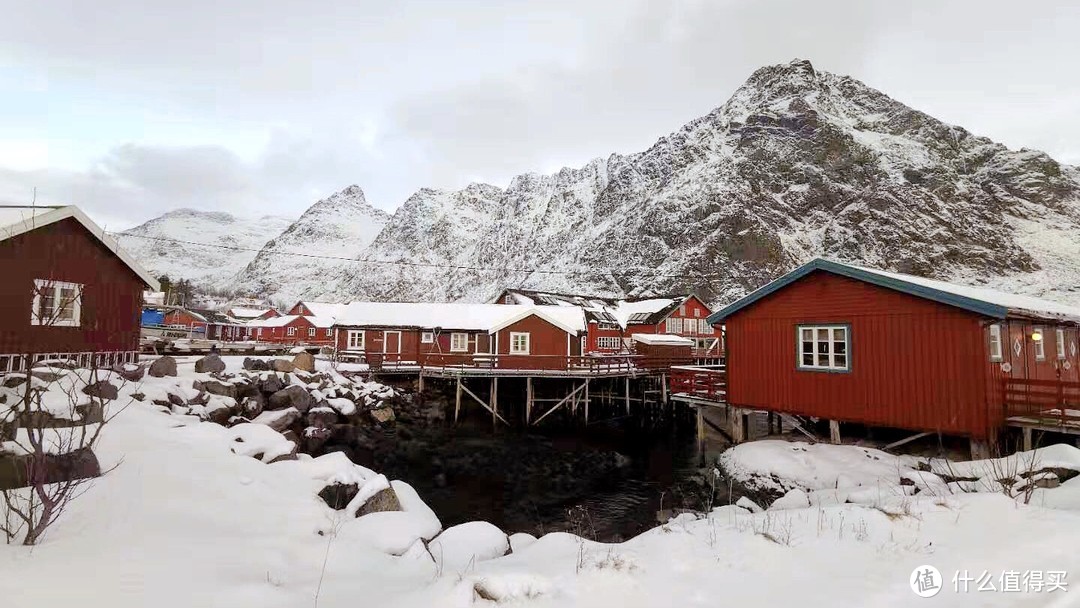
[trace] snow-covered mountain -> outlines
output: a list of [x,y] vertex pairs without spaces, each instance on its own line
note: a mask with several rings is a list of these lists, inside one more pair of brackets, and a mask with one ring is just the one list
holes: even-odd
[[[210,212],[179,208],[117,235],[122,246],[157,276],[164,274],[174,279],[188,279],[200,285],[217,286],[228,281],[254,258],[257,251],[271,238],[287,228],[293,222],[290,218],[271,216],[255,218],[240,218],[224,212]],[[200,245],[191,243],[202,243],[226,246],[234,249]]]
[[262,249],[231,282],[230,288],[278,301],[291,303],[312,289],[319,291],[335,291],[333,280],[340,276],[337,270],[344,262],[326,257],[358,257],[384,228],[391,217],[388,213],[369,205],[360,186],[353,185],[316,203],[278,236],[267,242]]
[[476,184],[459,191],[421,190],[406,201],[362,258],[408,265],[369,263],[343,265],[338,283],[310,283],[302,289],[309,295],[396,300],[482,300],[506,286],[619,295],[695,290],[714,303],[732,300],[803,261],[820,254],[882,268],[974,283],[987,282],[1044,296],[1076,300],[1080,293],[1080,171],[1033,150],[1016,151],[912,109],[851,78],[818,71],[806,60],[758,69],[725,104],[637,154],[611,156],[551,175],[526,174],[514,178],[506,189]]

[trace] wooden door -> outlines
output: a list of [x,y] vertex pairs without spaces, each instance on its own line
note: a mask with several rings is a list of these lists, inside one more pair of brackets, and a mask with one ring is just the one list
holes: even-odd
[[383,345],[385,354],[400,354],[401,348],[401,331],[384,331],[384,336]]

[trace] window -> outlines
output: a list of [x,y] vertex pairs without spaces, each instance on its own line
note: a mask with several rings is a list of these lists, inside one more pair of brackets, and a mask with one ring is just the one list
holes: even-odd
[[468,352],[468,343],[469,341],[467,333],[462,333],[456,332],[451,334],[451,344],[450,348],[451,352]]
[[362,330],[349,330],[347,334],[347,348],[351,350],[363,350],[365,347],[365,332]]
[[529,354],[530,340],[530,334],[526,332],[510,332],[510,354]]
[[1056,329],[1056,352],[1058,360],[1062,360],[1066,358],[1065,337],[1065,333],[1064,329]]
[[434,332],[422,332],[421,338],[421,342],[425,344],[429,344],[434,342]]
[[258,327],[260,328],[257,328],[256,333],[257,336],[260,337],[262,336],[262,327]]
[[1000,324],[994,324],[989,326],[989,345],[990,361],[1003,361],[1003,356],[1001,326]]
[[83,291],[83,285],[74,283],[37,279],[34,284],[34,292],[31,315],[31,325],[40,325],[78,327],[81,323],[81,299]]
[[[1032,331],[1033,341],[1033,349],[1036,361],[1040,361],[1045,360],[1045,343],[1046,337],[1042,327],[1034,327]],[[1038,340],[1033,339],[1035,335],[1039,336]]]
[[681,304],[678,309],[680,317],[681,316],[685,316],[686,312],[686,306],[685,304]]
[[316,328],[312,327],[308,328],[308,336],[313,338],[316,334]]
[[798,330],[799,353],[798,364],[798,369],[832,371],[846,371],[850,370],[849,351],[849,331],[847,327],[836,325],[809,326],[799,325]]
[[697,318],[701,316],[701,310],[698,308],[694,308],[694,317]]
[[682,333],[682,318],[668,318],[665,322],[665,332],[671,334],[678,334]]
[[708,323],[707,319],[702,319],[699,321],[700,329],[700,333],[705,334],[709,334],[713,333],[713,327]]
[[621,338],[617,337],[597,337],[597,348],[602,349],[610,349],[617,350],[622,348],[623,342]]
[[331,337],[332,335],[332,328],[326,328],[325,333],[326,337]]
[[288,327],[287,330],[287,336],[294,336],[296,333],[296,328],[294,327]]

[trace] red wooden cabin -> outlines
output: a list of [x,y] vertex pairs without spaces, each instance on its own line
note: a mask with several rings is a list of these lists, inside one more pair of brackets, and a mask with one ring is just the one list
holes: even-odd
[[246,326],[249,340],[295,345],[333,345],[333,331],[332,324],[324,324],[320,318],[292,315],[287,315],[265,319],[249,321]]
[[585,332],[583,315],[578,308],[513,306],[485,304],[378,303],[358,302],[343,306],[335,324],[337,352],[344,358],[360,359],[374,365],[446,367],[491,367],[505,369],[566,369],[572,357],[580,357],[580,338]]
[[713,324],[726,323],[728,402],[735,407],[773,411],[861,424],[967,436],[981,441],[1021,416],[1054,414],[1054,399],[1040,401],[1031,395],[1078,383],[1077,346],[1080,309],[1038,299],[858,267],[816,259],[708,317]]
[[59,207],[0,207],[0,301],[0,372],[19,368],[28,353],[38,359],[59,357],[73,358],[83,364],[109,364],[136,359],[139,345],[142,296],[145,289],[159,290],[157,281],[75,206]]

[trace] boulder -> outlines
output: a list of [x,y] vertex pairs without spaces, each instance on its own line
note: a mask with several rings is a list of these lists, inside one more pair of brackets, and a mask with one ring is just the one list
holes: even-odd
[[395,414],[393,409],[389,407],[381,407],[370,410],[370,414],[373,419],[380,424],[386,424],[395,421]]
[[230,426],[230,420],[233,416],[232,410],[227,407],[221,406],[208,410],[206,414],[206,419],[222,426]]
[[211,353],[195,361],[195,371],[198,373],[222,373],[225,369],[225,364],[218,354]]
[[271,369],[265,360],[250,358],[246,357],[243,362],[243,367],[245,370],[258,371],[266,371]]
[[306,419],[308,426],[320,427],[329,429],[338,422],[338,416],[337,412],[328,406],[320,403],[320,406],[311,408],[308,412]]
[[272,410],[277,410],[291,407],[295,408],[302,413],[306,413],[314,404],[314,400],[308,391],[304,387],[293,385],[273,393],[268,400],[267,409]]
[[286,373],[294,371],[295,367],[291,361],[284,359],[273,359],[268,363],[273,371]]
[[392,488],[387,488],[377,493],[365,502],[358,510],[356,516],[360,517],[371,513],[393,511],[401,511],[402,509],[400,502],[396,494]]
[[27,376],[20,374],[5,375],[0,383],[0,386],[7,388],[14,388],[24,384],[27,380]]
[[284,432],[301,418],[302,414],[294,408],[290,408],[273,412],[265,412],[257,418],[252,420],[253,423],[264,424],[275,431]]
[[266,394],[273,394],[285,388],[286,384],[284,380],[276,373],[268,374],[263,378],[258,381],[258,386],[259,390]]
[[149,375],[153,377],[162,377],[171,376],[175,377],[177,374],[177,364],[175,358],[165,355],[152,362],[148,370]]
[[38,370],[31,370],[30,374],[34,377],[47,383],[56,383],[62,376],[57,373],[49,371]]
[[113,367],[112,370],[127,382],[138,382],[142,380],[146,371],[146,366],[142,365],[128,364],[121,364]]
[[345,508],[357,494],[359,489],[356,483],[346,484],[338,483],[334,483],[324,487],[319,491],[318,495],[327,505],[336,510],[341,510]]
[[308,427],[304,430],[302,447],[305,453],[312,454],[319,452],[326,444],[332,435],[333,431],[329,428],[317,427]]
[[310,353],[302,352],[295,355],[292,361],[292,364],[296,370],[300,370],[311,373],[315,371],[315,359]]
[[197,390],[214,395],[224,396],[236,399],[239,397],[238,388],[235,384],[223,382],[216,380],[200,381],[195,379],[192,386]]
[[249,397],[245,398],[241,405],[241,412],[243,416],[249,419],[255,418],[263,412],[265,405],[265,400],[261,394],[256,397]]
[[[44,456],[40,464],[44,471],[43,475],[45,483],[55,483],[101,476],[100,465],[94,453],[87,447],[64,454],[54,455],[49,454]],[[0,453],[0,490],[26,487],[29,482],[29,472],[35,464],[33,454],[19,455]]]

